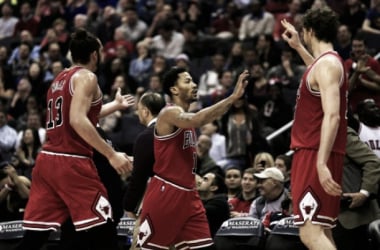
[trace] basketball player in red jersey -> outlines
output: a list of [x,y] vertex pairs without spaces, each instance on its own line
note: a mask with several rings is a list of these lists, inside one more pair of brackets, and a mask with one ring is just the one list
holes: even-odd
[[25,211],[23,226],[26,231],[25,235],[17,249],[40,249],[47,240],[51,230],[56,230],[70,216],[77,231],[83,232],[87,230],[91,240],[95,242],[92,249],[117,249],[116,234],[111,222],[112,218],[112,212],[105,188],[101,182],[92,159],[93,148],[105,156],[116,171],[121,174],[131,171],[131,163],[126,154],[114,150],[98,133],[95,127],[99,118],[120,109],[128,107],[133,104],[133,96],[123,96],[118,93],[113,102],[102,105],[102,95],[95,73],[99,63],[102,46],[99,40],[91,34],[84,30],[79,30],[72,34],[70,49],[74,66],[61,72],[52,83],[47,94],[47,111],[46,118],[47,140],[36,161],[32,176],[32,184],[28,203]]
[[221,117],[236,100],[243,96],[247,84],[248,70],[241,73],[234,90],[230,96],[211,106],[194,113],[188,112],[190,104],[197,100],[197,86],[186,69],[174,67],[166,73],[163,80],[164,92],[170,96],[173,103],[164,108],[158,116],[155,129],[154,144],[155,163],[153,169],[155,174],[147,188],[142,207],[141,222],[137,244],[143,249],[169,249],[169,246],[173,246],[177,249],[214,249],[204,208],[197,192],[195,182],[195,169],[197,156],[196,151],[196,139],[195,128],[211,122]]
[[293,204],[295,224],[300,225],[300,236],[303,243],[310,249],[321,249],[328,250],[336,248],[332,238],[331,229],[335,225],[339,211],[340,197],[342,190],[340,185],[342,178],[346,139],[346,133],[347,81],[342,60],[334,50],[332,43],[335,38],[338,25],[337,16],[330,8],[319,8],[307,11],[303,18],[303,39],[307,49],[301,44],[298,34],[294,27],[283,19],[282,23],[285,29],[283,39],[298,52],[308,67],[303,76],[298,90],[297,101],[294,118],[294,123],[291,134],[291,147],[294,151],[291,179],[291,189]]

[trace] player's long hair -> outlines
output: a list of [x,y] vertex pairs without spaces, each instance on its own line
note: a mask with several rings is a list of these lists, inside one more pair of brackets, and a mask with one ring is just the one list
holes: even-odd
[[303,18],[303,27],[307,30],[312,29],[315,33],[316,38],[321,41],[329,42],[333,42],[335,40],[338,28],[338,18],[335,12],[328,7],[323,7],[321,8],[309,9],[305,14]]

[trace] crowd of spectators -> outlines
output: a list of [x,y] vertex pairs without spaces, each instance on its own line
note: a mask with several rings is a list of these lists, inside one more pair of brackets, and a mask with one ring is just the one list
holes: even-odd
[[[235,206],[240,202],[244,203],[245,211],[233,211],[231,216],[249,215],[249,203],[259,196],[256,187],[265,184],[254,175],[269,167],[278,166],[282,171],[285,190],[289,188],[290,158],[284,155],[289,149],[289,130],[269,142],[267,136],[291,121],[299,83],[305,68],[299,57],[281,38],[283,30],[280,20],[285,19],[300,29],[300,18],[307,9],[327,5],[337,12],[341,23],[334,46],[345,62],[350,82],[349,105],[355,116],[357,102],[371,97],[380,106],[380,44],[380,0],[221,0],[217,1],[199,0],[59,0],[9,1],[0,1],[1,14],[0,19],[0,163],[11,162],[15,167],[4,172],[17,181],[19,175],[31,179],[31,171],[37,154],[45,140],[45,115],[51,107],[46,105],[46,90],[56,75],[72,64],[68,48],[72,31],[83,27],[95,34],[103,44],[103,55],[97,75],[106,102],[112,100],[119,87],[123,94],[134,94],[137,99],[148,90],[164,95],[161,84],[162,77],[166,70],[172,66],[186,67],[199,87],[199,101],[192,107],[193,111],[213,104],[231,93],[236,77],[246,68],[250,73],[249,84],[244,97],[234,103],[233,107],[219,120],[204,126],[199,132],[202,136],[198,144],[199,169],[201,177],[207,175],[203,182],[208,185],[221,174],[226,180],[226,194]],[[125,111],[116,113],[99,122],[116,146],[131,156],[136,135],[145,128],[140,124],[134,107]],[[206,170],[219,168],[218,174],[210,176]],[[219,193],[213,190],[213,195]]]

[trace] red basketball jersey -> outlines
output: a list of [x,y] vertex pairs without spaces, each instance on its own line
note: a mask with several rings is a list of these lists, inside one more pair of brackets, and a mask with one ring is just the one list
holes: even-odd
[[[72,76],[79,70],[84,69],[81,67],[75,67],[62,71],[55,79],[48,90],[47,97],[46,127],[47,133],[47,140],[43,147],[44,150],[53,152],[73,154],[87,156],[92,156],[92,147],[81,138],[70,125],[69,115],[71,100],[73,95]],[[98,121],[98,117],[102,104],[102,98],[100,98],[93,102],[87,116],[95,127]]]
[[196,150],[196,134],[194,129],[178,129],[172,134],[165,136],[157,136],[155,133],[154,144],[154,152],[155,156],[154,173],[164,179],[180,186],[191,189],[195,188],[195,169],[197,157]]
[[316,63],[325,56],[336,56],[341,66],[342,72],[340,86],[340,122],[336,138],[340,138],[339,140],[335,140],[332,150],[333,152],[345,154],[347,122],[346,118],[347,102],[347,79],[342,60],[336,52],[326,52],[318,58],[308,67],[303,76],[297,94],[297,100],[294,117],[294,122],[291,133],[291,148],[294,149],[306,148],[311,149],[317,149],[319,148],[321,133],[321,128],[323,117],[323,112],[320,91],[312,90],[308,81],[309,74],[313,69]]

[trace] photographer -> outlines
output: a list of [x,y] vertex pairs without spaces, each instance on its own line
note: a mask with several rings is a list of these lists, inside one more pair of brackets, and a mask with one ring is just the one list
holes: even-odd
[[27,202],[29,196],[29,192],[31,183],[29,179],[24,176],[19,176],[15,168],[11,165],[5,163],[5,166],[0,169],[0,221],[22,220],[23,216],[24,209]]

